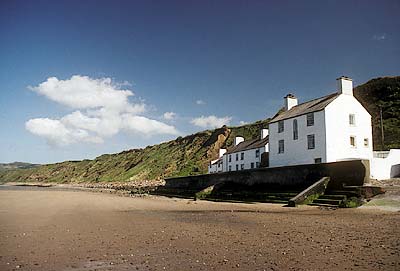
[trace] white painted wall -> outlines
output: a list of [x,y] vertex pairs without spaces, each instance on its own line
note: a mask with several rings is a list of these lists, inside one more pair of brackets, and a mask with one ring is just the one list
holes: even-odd
[[[359,103],[357,99],[350,95],[341,94],[325,108],[326,136],[326,140],[327,144],[326,148],[326,162],[332,162],[356,159],[366,159],[370,160],[372,157],[372,149],[373,145],[372,138],[372,132],[371,117],[364,107]],[[355,114],[355,125],[349,125],[349,114]],[[350,136],[355,136],[356,146],[352,147],[350,143]],[[364,145],[364,139],[367,138],[369,143],[367,148]]]
[[[241,170],[241,165],[243,164],[244,165],[244,169],[251,169],[251,163],[254,163],[254,168],[258,167],[257,166],[257,163],[261,163],[261,155],[266,151],[264,150],[268,150],[268,145],[267,143],[265,147],[258,148],[259,152],[259,157],[256,157],[256,150],[258,149],[252,149],[224,155],[223,157],[224,165],[224,171],[229,171],[229,166],[231,166],[231,171],[236,171],[236,165],[238,165],[238,170]],[[241,153],[244,153],[244,158],[242,161],[241,158]],[[236,154],[238,154],[238,160],[236,160]],[[229,156],[231,156],[231,162],[229,162]]]
[[370,168],[371,178],[377,179],[380,180],[389,179],[400,175],[400,149],[391,149],[387,157],[383,158],[375,157],[372,158],[370,162]]
[[224,170],[223,161],[222,157],[221,159],[218,159],[211,161],[208,167],[208,173],[212,173],[223,172]]
[[[321,158],[322,162],[326,162],[326,151],[325,120],[324,111],[317,112],[314,112],[314,126],[307,126],[306,119],[306,115],[302,115],[291,119],[284,120],[284,131],[278,134],[278,122],[271,123],[269,126],[269,161],[270,167],[304,164],[312,164],[316,158]],[[307,136],[312,134],[315,134],[315,149],[308,149]],[[293,140],[293,120],[296,119],[298,124],[298,140]],[[284,141],[285,149],[284,153],[278,153],[278,143],[282,138]]]

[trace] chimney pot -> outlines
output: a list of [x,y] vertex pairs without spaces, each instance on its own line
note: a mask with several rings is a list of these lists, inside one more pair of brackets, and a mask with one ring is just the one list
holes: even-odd
[[244,138],[240,136],[236,136],[234,140],[234,146],[236,146],[245,140],[244,139]]
[[219,158],[220,158],[226,153],[227,149],[222,148],[220,149],[219,150]]
[[339,94],[344,94],[353,96],[353,83],[351,78],[344,76],[340,76],[342,77],[337,78],[337,90]]
[[269,132],[268,129],[261,129],[261,139],[263,139],[268,136]]
[[284,97],[285,104],[284,102],[285,110],[286,111],[290,110],[290,109],[298,104],[298,100],[297,99],[293,94],[290,93],[288,94]]

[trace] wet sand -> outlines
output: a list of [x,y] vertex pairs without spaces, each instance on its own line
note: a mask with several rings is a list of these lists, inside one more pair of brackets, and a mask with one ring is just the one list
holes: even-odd
[[60,191],[43,189],[0,190],[0,270],[323,270],[400,270],[400,213],[366,209],[352,209],[322,210],[316,207],[302,206],[298,208],[289,208],[271,204],[239,204],[196,201],[158,197],[132,198],[100,193],[77,191]]

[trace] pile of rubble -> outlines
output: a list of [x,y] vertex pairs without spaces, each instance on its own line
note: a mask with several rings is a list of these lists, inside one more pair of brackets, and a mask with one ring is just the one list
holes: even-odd
[[136,195],[146,195],[158,188],[160,186],[164,186],[166,181],[162,180],[142,180],[138,181],[120,182],[112,182],[90,183],[81,183],[77,185],[84,188],[93,189],[102,192],[118,192],[119,194]]

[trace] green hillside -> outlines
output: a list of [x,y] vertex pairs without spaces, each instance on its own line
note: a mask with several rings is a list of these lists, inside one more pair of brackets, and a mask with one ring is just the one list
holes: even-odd
[[[354,95],[369,112],[372,117],[374,149],[377,150],[387,150],[391,148],[400,148],[400,76],[394,77],[385,77],[373,79],[364,84],[359,86],[354,89]],[[380,113],[380,109],[382,109],[384,137],[384,144],[382,145]]]
[[[267,127],[269,119],[238,127],[224,127],[213,130],[208,130],[174,140],[141,149],[134,149],[115,154],[107,154],[100,156],[93,160],[73,161],[38,166],[33,168],[0,170],[0,182],[19,181],[76,182],[97,182],[151,180],[174,176],[181,176],[206,173],[209,161],[217,158],[219,148],[232,146],[235,135],[244,136],[246,140],[259,137],[261,128]],[[400,148],[400,77],[385,77],[371,80],[366,83],[355,88],[354,94],[373,116],[373,131],[374,149]],[[381,143],[380,108],[382,108],[385,139],[383,148]]]
[[44,165],[34,168],[28,169],[10,170],[0,171],[0,181],[4,182],[9,181],[30,181],[35,182],[40,181],[64,183],[65,182],[100,182],[146,180],[157,179],[174,176],[183,176],[197,174],[201,174],[206,172],[209,161],[216,158],[218,154],[219,148],[229,146],[233,143],[233,138],[237,135],[243,136],[247,139],[251,139],[259,137],[260,129],[268,126],[268,119],[239,127],[223,127],[218,129],[205,131],[184,137],[179,137],[175,140],[147,147],[143,149],[134,149],[115,154],[108,154],[102,155],[93,160],[73,161],[68,161],[60,163]]

